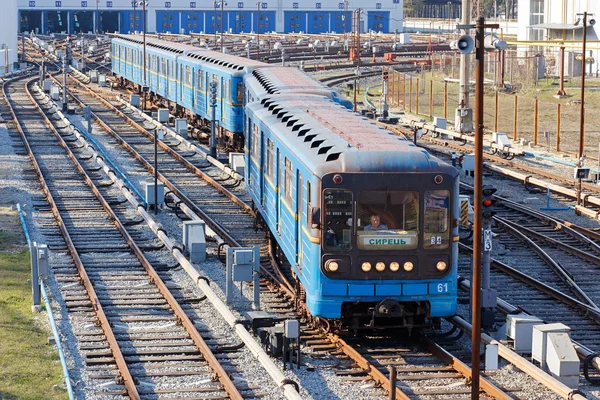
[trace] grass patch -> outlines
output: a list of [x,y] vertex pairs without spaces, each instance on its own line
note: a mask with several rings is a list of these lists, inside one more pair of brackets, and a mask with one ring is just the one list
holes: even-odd
[[35,321],[35,315],[31,310],[31,289],[27,281],[30,277],[29,250],[14,244],[19,235],[0,230],[0,319],[0,399],[68,399],[66,392],[52,390],[54,385],[62,383],[63,379],[58,354],[54,346],[48,345],[47,340],[49,333]]

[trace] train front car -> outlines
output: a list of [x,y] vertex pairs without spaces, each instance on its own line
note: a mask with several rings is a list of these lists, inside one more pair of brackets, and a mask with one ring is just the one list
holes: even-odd
[[459,201],[458,196],[458,171],[402,138],[385,131],[328,99],[319,96],[299,95],[295,97],[273,95],[246,106],[247,123],[246,152],[247,162],[246,181],[257,210],[292,267],[309,314],[337,330],[353,330],[397,327],[410,328],[426,325],[437,318],[454,315],[456,309]]
[[339,325],[352,329],[394,327],[412,328],[425,325],[436,318],[454,315],[456,306],[457,268],[456,217],[458,213],[456,195],[458,191],[456,169],[407,144],[403,150],[365,150],[340,154],[338,165],[323,174],[321,181],[319,208],[312,211],[315,218],[312,222],[320,225],[320,282],[314,281],[306,302],[315,315],[339,320]]

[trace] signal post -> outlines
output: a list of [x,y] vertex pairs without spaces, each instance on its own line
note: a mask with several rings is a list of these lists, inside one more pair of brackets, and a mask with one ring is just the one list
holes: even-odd
[[[480,388],[480,352],[482,316],[481,312],[482,300],[482,270],[483,262],[482,249],[488,266],[486,274],[486,305],[490,305],[489,298],[496,297],[489,289],[489,265],[491,246],[491,219],[493,215],[492,207],[495,202],[493,195],[495,189],[491,187],[483,187],[483,145],[484,123],[484,63],[485,51],[502,50],[506,48],[506,42],[500,40],[492,34],[486,37],[485,28],[499,29],[499,24],[486,24],[484,17],[478,18],[475,26],[468,24],[460,25],[456,28],[467,30],[475,28],[476,34],[475,41],[467,35],[462,36],[452,46],[463,54],[471,53],[474,44],[476,52],[476,102],[475,141],[474,152],[475,156],[474,193],[473,259],[471,289],[472,323],[472,358],[471,362],[472,374],[471,400],[478,400]],[[486,235],[486,247],[482,246],[483,236]]]

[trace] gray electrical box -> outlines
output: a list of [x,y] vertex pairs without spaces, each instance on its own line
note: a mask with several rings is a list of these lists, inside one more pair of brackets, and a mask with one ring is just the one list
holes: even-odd
[[285,320],[284,323],[284,333],[286,338],[291,339],[295,339],[299,337],[300,333],[299,323],[298,320]]
[[165,108],[160,108],[159,110],[158,108],[157,118],[160,123],[167,123],[169,120],[169,110]]
[[533,326],[536,325],[543,324],[543,321],[537,317],[523,314],[511,314],[507,316],[507,326],[508,324],[507,336],[514,340],[514,350],[517,352],[531,352],[532,348],[532,342]]
[[48,263],[49,254],[48,253],[48,248],[46,244],[38,244],[37,247],[38,269],[39,276],[47,277],[49,272]]
[[233,254],[234,261],[232,266],[233,270],[233,282],[248,282],[252,280],[253,272],[253,251],[250,249],[236,249]]
[[138,95],[131,95],[130,98],[130,102],[131,106],[140,108],[140,96]]
[[157,192],[158,202],[155,199],[154,180],[145,182],[145,189],[146,203],[149,205],[153,205],[157,204],[160,205],[164,203],[164,186],[162,182],[157,182]]
[[532,342],[532,360],[539,362],[542,367],[544,367],[546,363],[547,337],[548,333],[565,333],[569,334],[571,328],[561,323],[553,323],[549,324],[536,325],[533,327]]
[[187,132],[188,134],[187,128],[188,126],[187,119],[183,118],[180,118],[175,120],[175,129],[176,133],[185,138],[187,138]]

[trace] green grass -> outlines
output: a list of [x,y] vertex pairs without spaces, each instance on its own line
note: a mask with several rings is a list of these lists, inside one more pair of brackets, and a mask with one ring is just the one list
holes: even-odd
[[[66,392],[53,390],[53,386],[63,382],[62,372],[57,351],[54,346],[48,344],[47,339],[50,334],[36,319],[36,314],[32,313],[31,290],[27,281],[30,277],[29,251],[22,245],[22,237],[0,230],[0,399],[68,399]],[[46,316],[37,316],[38,319]]]

